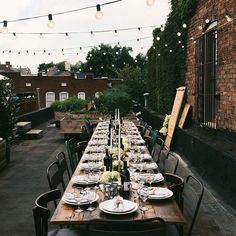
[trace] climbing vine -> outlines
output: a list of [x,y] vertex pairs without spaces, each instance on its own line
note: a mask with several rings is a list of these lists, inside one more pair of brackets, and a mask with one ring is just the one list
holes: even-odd
[[[147,62],[148,74],[146,80],[147,88],[150,93],[151,108],[163,114],[170,113],[175,95],[177,87],[184,85],[185,81],[186,56],[187,36],[187,28],[183,28],[182,25],[184,24],[188,25],[188,22],[194,13],[197,5],[197,0],[171,0],[171,4],[172,8],[166,23],[164,32],[159,28],[154,29],[153,34],[153,44],[148,53],[148,64]],[[181,35],[177,36],[178,31]]]

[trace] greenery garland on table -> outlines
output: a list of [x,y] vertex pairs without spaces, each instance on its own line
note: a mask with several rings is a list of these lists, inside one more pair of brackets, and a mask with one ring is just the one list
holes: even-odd
[[[176,88],[184,85],[185,81],[186,57],[187,35],[187,28],[181,27],[185,23],[188,27],[188,22],[195,12],[197,4],[197,0],[172,0],[171,2],[172,8],[167,21],[164,32],[159,29],[161,28],[156,28],[153,32],[153,44],[148,53],[148,61],[147,65],[148,69],[148,74],[146,80],[147,88],[150,93],[150,105],[152,109],[157,111],[162,114],[170,113],[176,92]],[[176,36],[179,31],[181,36]],[[161,37],[159,42],[156,37]],[[181,43],[177,42],[181,40]],[[167,44],[167,47],[164,45]]]

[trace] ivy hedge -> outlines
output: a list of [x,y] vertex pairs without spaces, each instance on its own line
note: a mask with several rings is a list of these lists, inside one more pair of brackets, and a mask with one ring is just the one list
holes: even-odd
[[[187,35],[187,28],[183,28],[183,24],[188,25],[189,20],[195,12],[197,4],[197,0],[171,0],[171,4],[172,8],[167,20],[164,32],[159,28],[154,29],[153,34],[153,46],[147,51],[148,59],[147,68],[148,72],[146,80],[147,89],[150,93],[150,105],[152,109],[157,111],[162,114],[170,113],[171,111],[176,92],[176,88],[185,84],[186,57]],[[180,32],[180,37],[176,34]],[[159,36],[160,40],[157,40]]]

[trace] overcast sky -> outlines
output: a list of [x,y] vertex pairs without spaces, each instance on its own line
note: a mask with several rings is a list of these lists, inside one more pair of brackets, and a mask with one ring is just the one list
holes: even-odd
[[[119,41],[121,46],[129,46],[133,48],[132,56],[136,55],[140,52],[145,53],[152,43],[152,28],[143,29],[139,32],[137,27],[142,27],[165,24],[170,8],[167,0],[155,0],[155,4],[151,7],[146,5],[146,0],[124,0],[113,4],[102,7],[103,17],[100,21],[95,18],[96,8],[61,15],[53,16],[56,26],[52,29],[47,27],[48,17],[12,23],[8,22],[8,34],[4,34],[0,33],[0,60],[2,64],[9,60],[14,67],[29,67],[33,73],[37,73],[37,66],[41,63],[68,61],[73,64],[79,61],[84,61],[90,46],[95,46],[102,43],[115,45]],[[0,0],[0,21],[6,20],[8,21],[32,16],[45,15],[91,6],[108,2],[113,0],[18,0]],[[92,37],[89,31],[94,31],[110,29],[113,30],[132,27],[137,29],[119,32],[95,33]],[[24,33],[38,33],[45,32],[50,33],[59,32],[65,34],[59,35],[45,35],[41,37],[38,35],[20,35],[19,32]],[[65,32],[87,32],[89,33],[83,33],[66,36]],[[146,39],[137,41],[137,38],[150,37]],[[25,50],[25,51],[18,54],[18,50]],[[17,36],[12,36],[14,31]],[[46,53],[42,52],[46,49]],[[27,55],[26,50],[29,51]]]

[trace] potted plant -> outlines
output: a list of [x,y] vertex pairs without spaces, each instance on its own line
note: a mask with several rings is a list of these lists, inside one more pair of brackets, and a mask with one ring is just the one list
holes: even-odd
[[2,167],[6,164],[10,162],[10,145],[13,138],[13,128],[15,127],[16,115],[16,103],[10,98],[13,97],[13,88],[12,84],[10,80],[3,77],[0,81],[0,109],[1,113],[0,118],[0,135],[1,139],[0,140],[0,167]]

